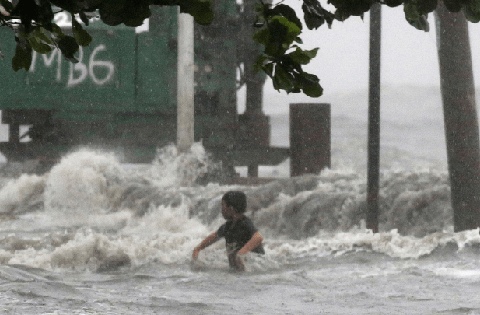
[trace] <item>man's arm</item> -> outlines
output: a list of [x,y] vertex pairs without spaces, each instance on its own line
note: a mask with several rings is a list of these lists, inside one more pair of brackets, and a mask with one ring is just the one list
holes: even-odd
[[239,250],[237,254],[240,255],[241,255],[245,254],[259,246],[263,239],[263,238],[260,233],[256,232],[255,232],[250,240]]
[[207,247],[216,242],[220,239],[217,234],[217,232],[214,232],[202,241],[194,250],[192,256],[193,259],[196,259],[200,250],[202,250]]

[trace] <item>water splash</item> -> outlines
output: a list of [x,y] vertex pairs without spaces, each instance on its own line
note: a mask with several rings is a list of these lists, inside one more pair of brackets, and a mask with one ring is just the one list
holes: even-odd
[[[263,190],[270,186],[269,193],[276,193],[275,198],[269,198],[269,203],[262,206],[260,211],[255,212],[256,223],[264,227],[273,235],[283,235],[296,239],[304,238],[316,235],[320,231],[347,231],[354,227],[359,225],[366,215],[366,187],[364,177],[353,173],[347,173],[332,171],[327,171],[316,177],[317,185],[308,188],[292,192],[288,187],[295,187],[295,182],[299,183],[301,179],[292,179],[288,181],[275,181],[276,188],[270,184],[258,189]],[[453,224],[453,215],[450,202],[450,193],[447,174],[440,172],[394,172],[383,174],[380,190],[380,209],[379,226],[381,231],[389,231],[396,228],[401,235],[413,235],[419,237],[436,232],[442,232]],[[266,199],[251,193],[253,204],[257,202],[255,198]]]
[[127,178],[127,174],[113,154],[101,154],[93,151],[83,150],[70,154],[63,158],[60,163],[53,167],[47,178],[44,196],[45,210],[49,212],[55,212],[64,214],[75,219],[93,214],[98,214],[103,213],[111,207],[111,197],[114,193],[117,187],[123,185]]
[[[0,238],[0,262],[25,264],[43,268],[69,268],[99,270],[141,265],[147,263],[186,264],[190,261],[192,249],[223,223],[220,204],[221,196],[227,191],[233,189],[246,191],[248,201],[248,214],[264,237],[267,255],[261,258],[251,257],[250,266],[256,270],[268,270],[294,263],[302,257],[338,256],[357,251],[378,253],[395,258],[417,258],[427,256],[451,243],[458,250],[480,242],[477,238],[467,233],[455,233],[451,230],[452,214],[447,173],[434,171],[414,172],[383,172],[381,178],[380,233],[375,235],[364,230],[366,181],[364,176],[353,171],[341,170],[325,170],[321,174],[292,178],[284,178],[256,187],[232,186],[217,184],[199,185],[195,182],[210,166],[207,154],[200,144],[196,144],[190,153],[180,154],[171,146],[160,150],[156,162],[151,165],[127,166],[120,164],[114,156],[92,151],[78,151],[67,156],[45,176],[25,175],[6,184],[0,192],[0,201],[3,211],[18,214],[9,221],[0,222],[1,231],[6,231]],[[226,268],[224,242],[219,242],[201,253],[200,261],[210,268]],[[28,213],[22,209],[32,208],[39,202],[37,208]]]
[[191,147],[190,151],[183,153],[178,152],[177,147],[172,144],[157,150],[157,154],[153,162],[148,175],[154,182],[157,187],[170,187],[191,186],[202,175],[208,172],[213,163],[201,143],[194,143]]
[[0,191],[0,213],[4,214],[11,213],[18,214],[36,210],[43,208],[43,196],[45,184],[45,178],[35,175],[22,174],[18,179],[10,180]]

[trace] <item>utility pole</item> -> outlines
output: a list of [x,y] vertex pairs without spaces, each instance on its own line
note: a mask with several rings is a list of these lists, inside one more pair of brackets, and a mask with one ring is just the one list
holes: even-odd
[[475,102],[475,88],[473,76],[471,53],[468,32],[468,23],[462,11],[453,14],[447,10],[443,3],[439,2],[435,13],[437,37],[437,44],[439,60],[446,140],[448,165],[451,189],[451,200],[453,211],[455,232],[471,229],[475,229],[480,226],[480,159],[479,128]]
[[178,12],[178,38],[177,67],[177,148],[179,152],[188,152],[194,141],[194,20],[192,16],[188,14]]
[[380,70],[381,48],[381,5],[376,3],[371,6],[370,13],[370,41],[369,64],[369,100],[368,123],[368,148],[367,183],[367,204],[366,227],[376,233],[378,232],[378,221],[379,209],[378,205],[379,187],[380,163]]
[[[246,85],[246,107],[244,115],[241,118],[247,129],[249,135],[248,144],[250,148],[261,146],[268,146],[270,141],[269,122],[262,109],[263,97],[263,90],[266,77],[264,73],[255,71],[254,66],[257,57],[261,49],[258,44],[253,41],[253,36],[256,30],[253,26],[256,16],[255,6],[258,4],[255,0],[243,0],[244,5],[243,24],[245,37],[243,38],[245,50],[244,53],[244,66]],[[259,164],[248,165],[248,177],[258,177]],[[270,0],[264,2],[270,4]]]

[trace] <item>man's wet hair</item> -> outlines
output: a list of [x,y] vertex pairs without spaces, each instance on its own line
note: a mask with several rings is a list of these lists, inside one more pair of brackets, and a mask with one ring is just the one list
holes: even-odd
[[245,194],[241,191],[229,191],[223,195],[222,200],[225,202],[226,206],[232,206],[238,214],[239,213],[244,213],[246,212],[247,204],[247,199]]

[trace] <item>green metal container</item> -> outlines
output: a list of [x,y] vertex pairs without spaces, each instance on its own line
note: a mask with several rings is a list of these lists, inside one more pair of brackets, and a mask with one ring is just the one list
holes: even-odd
[[[15,73],[10,67],[16,44],[11,30],[0,29],[0,46],[5,57],[0,63],[0,78],[4,90],[0,94],[0,109],[2,113],[2,123],[9,124],[9,142],[0,142],[0,151],[10,160],[40,159],[53,162],[69,151],[79,146],[90,146],[117,152],[125,162],[148,162],[153,159],[157,148],[176,141],[177,7],[154,8],[147,32],[138,33],[132,28],[118,26],[110,27],[99,21],[92,22],[86,29],[94,39],[88,47],[82,47],[77,55],[79,62],[75,64],[66,61],[57,49],[47,55],[34,54],[30,71]],[[235,2],[217,1],[215,5],[216,19],[212,25],[206,27],[195,25],[195,141],[202,140],[205,147],[219,159],[228,160],[226,164],[249,165],[241,161],[243,155],[251,162],[252,156],[245,153],[246,148],[237,148],[239,124],[236,106],[236,89],[237,45],[235,33],[239,30],[239,15]],[[265,164],[279,163],[288,153],[284,150],[277,151],[264,145],[251,151],[264,150],[258,156],[259,162]],[[28,134],[22,136],[18,131],[21,124],[30,126]]]

